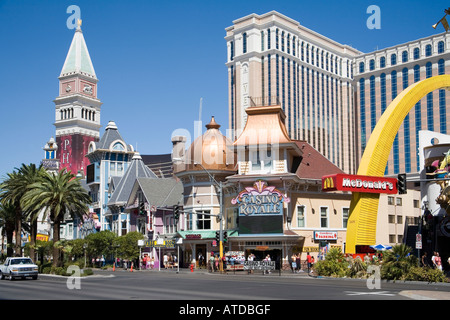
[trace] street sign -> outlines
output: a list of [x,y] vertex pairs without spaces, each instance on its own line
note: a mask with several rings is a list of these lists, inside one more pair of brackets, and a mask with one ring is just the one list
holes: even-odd
[[422,235],[420,234],[416,234],[416,249],[422,249]]

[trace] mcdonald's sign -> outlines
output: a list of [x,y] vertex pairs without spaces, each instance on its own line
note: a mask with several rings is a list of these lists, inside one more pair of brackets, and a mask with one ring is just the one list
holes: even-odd
[[365,192],[366,193],[378,193],[397,194],[397,178],[391,178],[371,176],[354,175],[340,174],[331,175],[322,177],[322,191],[326,192],[331,191]]

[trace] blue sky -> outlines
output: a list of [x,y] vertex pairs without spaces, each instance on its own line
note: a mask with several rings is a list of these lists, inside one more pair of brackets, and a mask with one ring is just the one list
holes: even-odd
[[[223,133],[228,126],[228,105],[225,30],[234,20],[253,13],[261,14],[275,10],[297,21],[301,24],[338,42],[349,45],[363,52],[368,52],[443,32],[442,25],[435,31],[431,26],[441,18],[449,4],[445,1],[334,1],[330,0],[310,1],[222,0],[196,1],[110,0],[106,1],[24,0],[0,0],[0,134],[4,146],[0,158],[0,179],[23,163],[40,163],[44,155],[42,148],[51,136],[55,136],[53,100],[58,96],[58,78],[75,30],[67,29],[66,22],[70,15],[66,11],[68,6],[76,5],[81,9],[82,29],[99,82],[98,96],[102,103],[100,135],[109,120],[114,120],[126,142],[136,147],[143,154],[171,153],[171,136],[176,129],[186,129],[194,136],[194,121],[199,119],[199,105],[202,97],[202,120],[205,125],[213,114]],[[366,11],[370,5],[378,5],[381,13],[381,29],[367,29],[366,22],[370,15]]]

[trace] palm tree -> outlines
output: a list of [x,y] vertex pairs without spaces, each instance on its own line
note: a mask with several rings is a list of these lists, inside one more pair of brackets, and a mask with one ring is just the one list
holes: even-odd
[[[38,181],[45,171],[41,165],[38,167],[34,164],[27,165],[23,164],[20,168],[15,168],[15,171],[7,174],[7,178],[0,184],[0,200],[3,204],[8,203],[15,206],[16,213],[15,216],[15,233],[16,237],[15,242],[15,255],[22,255],[21,237],[22,231],[22,222],[24,211],[21,205],[21,200],[30,185]],[[32,238],[33,244],[35,240],[35,234]]]
[[[2,234],[2,240],[4,235],[6,235],[7,251],[6,255],[9,257],[13,255],[13,250],[12,245],[13,241],[13,237],[15,226],[15,220],[16,210],[15,206],[9,203],[4,204],[0,203],[0,228],[4,234]],[[1,246],[3,249],[3,240]]]
[[[82,187],[79,181],[73,174],[63,169],[56,174],[46,173],[41,180],[29,186],[28,191],[25,195],[22,202],[25,210],[30,211],[35,211],[46,207],[46,212],[53,224],[53,238],[54,244],[60,240],[60,227],[64,219],[64,214],[70,214],[73,218],[78,217],[82,219],[89,209],[88,205],[91,201],[90,197],[86,190]],[[54,246],[53,251],[53,266],[59,266],[59,250],[58,246]]]

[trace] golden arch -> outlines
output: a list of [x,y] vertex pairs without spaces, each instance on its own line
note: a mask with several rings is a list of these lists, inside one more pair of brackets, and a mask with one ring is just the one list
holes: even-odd
[[[391,149],[396,135],[403,121],[409,112],[417,102],[429,93],[435,90],[450,87],[450,75],[438,75],[413,84],[400,93],[390,104],[380,118],[370,137],[361,160],[357,174],[371,176],[383,176]],[[356,245],[374,245],[376,240],[376,224],[379,198],[379,194],[361,193],[353,193],[350,208],[350,214],[347,226],[346,247],[346,253],[355,253]]]

